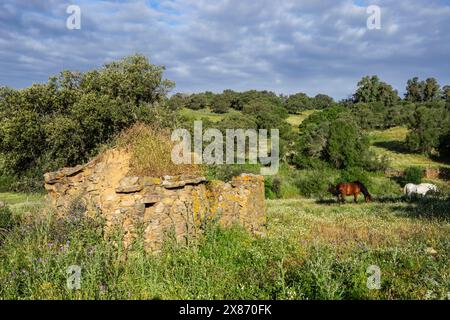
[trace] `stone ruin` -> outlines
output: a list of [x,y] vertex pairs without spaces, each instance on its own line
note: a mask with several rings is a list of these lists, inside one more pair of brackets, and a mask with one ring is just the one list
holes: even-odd
[[126,151],[118,149],[110,149],[87,164],[44,174],[45,188],[48,192],[52,205],[58,209],[58,213],[68,214],[74,201],[81,201],[87,213],[100,213],[105,219],[106,234],[114,226],[122,227],[124,234],[123,242],[126,247],[130,244],[136,235],[139,226],[143,229],[146,248],[150,251],[156,252],[160,250],[166,236],[172,235],[178,243],[184,244],[201,234],[208,221],[215,221],[221,226],[226,227],[236,223],[255,234],[263,234],[266,222],[264,198],[264,177],[244,173],[228,182],[218,181],[207,181],[206,177],[185,175],[160,177],[129,176],[130,166],[130,155]]

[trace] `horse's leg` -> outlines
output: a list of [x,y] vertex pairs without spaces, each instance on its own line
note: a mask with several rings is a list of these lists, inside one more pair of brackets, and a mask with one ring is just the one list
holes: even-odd
[[355,193],[354,196],[354,202],[357,203],[357,198],[358,200],[359,193]]
[[345,202],[345,196],[342,192],[340,195],[341,195],[341,199],[343,204],[345,204],[346,200]]

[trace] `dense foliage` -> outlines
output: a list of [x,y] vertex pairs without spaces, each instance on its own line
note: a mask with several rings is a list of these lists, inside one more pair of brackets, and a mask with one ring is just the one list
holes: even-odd
[[357,124],[349,110],[339,106],[327,109],[321,112],[315,113],[306,119],[300,126],[300,131],[298,145],[298,152],[294,160],[297,165],[304,168],[311,167],[315,167],[318,163],[325,162],[335,168],[343,169],[350,167],[365,167],[371,169],[375,162],[368,148],[369,142]]
[[[157,123],[161,127],[182,126],[191,130],[193,118],[182,116],[181,111],[209,112],[217,118],[202,118],[204,129],[215,127],[225,133],[226,129],[280,129],[280,160],[297,167],[321,170],[325,168],[338,169],[361,168],[370,172],[386,169],[387,163],[376,158],[369,150],[369,142],[366,135],[368,130],[382,130],[400,125],[409,127],[409,133],[403,147],[405,150],[444,158],[450,156],[449,146],[450,126],[450,85],[441,87],[435,78],[429,78],[424,81],[414,78],[407,82],[405,98],[401,99],[392,87],[375,76],[366,76],[359,81],[354,95],[349,99],[336,102],[329,96],[320,93],[313,97],[301,92],[285,96],[269,91],[252,90],[241,92],[226,89],[222,93],[202,92],[190,94],[178,93],[166,97],[174,83],[163,78],[164,67],[152,65],[144,55],[134,55],[115,62],[105,64],[102,68],[81,73],[65,71],[49,79],[47,83],[33,85],[24,89],[17,90],[0,86],[0,185],[1,189],[41,186],[42,173],[64,166],[70,166],[84,162],[97,153],[102,146],[114,140],[120,132],[138,122]],[[289,115],[300,115],[306,112],[309,116],[301,123],[298,132],[286,121]]]
[[82,73],[64,71],[43,84],[35,84],[28,88],[17,90],[5,87],[0,88],[0,152],[3,156],[2,170],[4,175],[20,175],[29,174],[39,176],[45,171],[56,169],[61,166],[74,165],[83,162],[96,153],[99,146],[110,141],[114,136],[137,121],[152,122],[158,117],[154,113],[163,103],[168,90],[172,88],[173,83],[163,78],[164,68],[150,64],[146,56],[136,55],[118,61],[106,64],[103,68]]
[[371,77],[367,76],[361,79],[358,83],[358,88],[354,95],[354,100],[356,103],[361,102],[369,103],[372,102],[380,102],[386,106],[392,106],[396,104],[399,99],[397,92],[391,86],[384,82],[380,81],[376,75]]
[[411,183],[416,184],[420,184],[424,175],[424,169],[420,167],[414,166],[405,169],[404,175],[402,180],[403,184]]
[[410,150],[423,153],[429,155],[438,150],[442,152],[442,155],[448,154],[448,140],[446,141],[445,137],[448,137],[450,130],[450,113],[449,109],[437,103],[432,103],[430,104],[417,107],[411,118],[409,126],[410,128],[410,133],[407,138],[406,143]]

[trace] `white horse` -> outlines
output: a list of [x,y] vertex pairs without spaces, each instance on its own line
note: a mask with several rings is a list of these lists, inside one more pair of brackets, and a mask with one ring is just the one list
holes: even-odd
[[439,191],[437,187],[433,184],[428,183],[424,183],[417,185],[410,183],[409,183],[405,185],[404,190],[404,194],[409,197],[416,195],[425,196],[428,192],[432,191],[433,192],[437,192]]

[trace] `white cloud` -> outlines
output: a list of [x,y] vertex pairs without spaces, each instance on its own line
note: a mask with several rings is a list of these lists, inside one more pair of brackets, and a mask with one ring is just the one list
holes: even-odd
[[82,30],[69,30],[65,29],[65,4],[55,0],[45,2],[3,0],[0,7],[0,84],[21,87],[43,80],[64,68],[84,70],[100,66],[104,62],[137,52],[147,54],[153,63],[166,65],[168,77],[176,82],[178,91],[220,91],[226,88],[241,90],[254,88],[274,90],[286,93],[304,91],[312,95],[322,92],[341,98],[350,94],[359,78],[367,74],[376,74],[402,91],[406,80],[416,75],[421,77],[434,76],[443,84],[450,83],[449,67],[450,43],[450,8],[441,2],[432,0],[394,1],[372,1],[382,8],[382,30],[366,30],[367,13],[364,6],[348,0],[304,1],[284,0],[280,1],[222,0],[162,0],[149,6],[149,1],[72,1],[82,9]]

